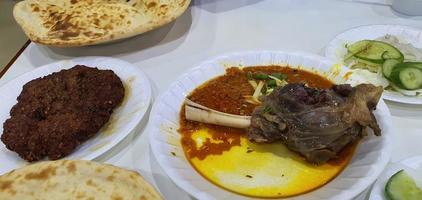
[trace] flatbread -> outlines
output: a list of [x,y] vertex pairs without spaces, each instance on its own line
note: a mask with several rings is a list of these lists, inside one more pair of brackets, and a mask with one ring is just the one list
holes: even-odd
[[182,14],[188,7],[190,0],[27,0],[19,2],[15,5],[13,13],[16,20],[30,39],[34,42],[47,45],[64,47],[81,46],[97,44],[134,36],[154,29],[172,21]]
[[162,199],[152,186],[148,183],[136,172],[109,165],[88,161],[82,161],[61,160],[57,161],[52,161],[36,163],[10,172],[0,176],[0,199],[3,200],[98,200],[149,200]]

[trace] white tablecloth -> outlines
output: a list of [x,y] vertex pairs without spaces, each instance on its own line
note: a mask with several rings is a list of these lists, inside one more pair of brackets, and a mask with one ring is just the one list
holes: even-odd
[[[180,75],[197,64],[211,57],[235,51],[260,50],[304,51],[317,54],[322,54],[324,48],[332,38],[341,32],[356,26],[371,24],[396,24],[407,25],[422,28],[422,17],[408,17],[395,13],[390,7],[380,4],[370,4],[347,0],[342,1],[338,0],[198,0],[191,3],[190,9],[174,22],[163,27],[137,37],[114,43],[89,47],[64,49],[60,48],[52,48],[32,43],[27,48],[0,80],[0,86],[21,74],[48,63],[59,60],[81,56],[109,56],[122,59],[133,63],[145,72],[152,83],[154,97],[166,90],[171,83]],[[191,198],[186,193],[176,187],[164,173],[150,151],[146,126],[149,117],[145,117],[143,121],[131,135],[108,153],[97,160],[137,170],[158,187],[167,199],[187,199]],[[422,106],[416,106],[387,102],[393,116],[392,121],[396,128],[393,146],[392,163],[408,157],[422,154],[421,142],[422,138]]]

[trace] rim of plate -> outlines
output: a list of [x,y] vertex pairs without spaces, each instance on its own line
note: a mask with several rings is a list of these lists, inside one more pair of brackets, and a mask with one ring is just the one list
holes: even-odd
[[[422,29],[415,27],[403,25],[393,24],[373,24],[371,25],[363,25],[354,27],[346,30],[336,35],[328,44],[325,48],[324,54],[327,58],[338,62],[340,58],[339,58],[336,53],[339,48],[339,43],[345,39],[345,35],[350,34],[350,32],[356,31],[364,28],[366,32],[362,32],[365,34],[374,34],[369,32],[365,29],[370,29],[379,30],[385,29],[383,35],[387,34],[390,31],[397,30],[402,33],[401,36],[412,41],[416,39],[409,39],[410,35],[404,36],[402,32],[408,31],[418,33],[413,37],[417,37],[422,40]],[[385,91],[383,95],[383,99],[390,101],[406,104],[422,105],[422,96],[416,97],[412,97],[406,96],[396,92]],[[422,48],[422,41],[416,45]]]
[[[79,57],[71,59],[67,59],[54,62],[43,65],[25,73],[20,75],[4,84],[0,88],[4,88],[16,82],[20,82],[22,78],[38,72],[41,72],[47,69],[51,66],[56,65],[61,65],[67,62],[72,62],[72,64],[81,64],[86,63],[86,60],[99,62],[104,60],[111,61],[115,63],[119,63],[122,65],[117,65],[113,67],[118,68],[122,66],[125,68],[129,68],[136,73],[136,77],[139,77],[143,85],[144,92],[143,93],[146,99],[145,106],[136,114],[132,116],[124,130],[115,138],[109,142],[105,145],[97,149],[93,152],[87,155],[83,155],[82,157],[77,159],[86,160],[92,160],[104,154],[110,150],[129,135],[136,127],[145,115],[151,103],[152,91],[150,82],[148,78],[142,70],[138,68],[133,64],[123,60],[110,57],[98,56],[87,56],[85,57]],[[72,157],[73,152],[62,159],[76,159]],[[49,70],[49,74],[36,77],[42,77],[58,71],[53,71]],[[60,67],[59,71],[67,68],[63,67]],[[99,66],[88,66],[91,67],[101,67]],[[76,150],[80,147],[78,146],[75,150]],[[97,135],[93,137],[97,137]],[[83,145],[84,143],[80,144]]]
[[[178,174],[175,170],[166,166],[164,161],[161,160],[162,154],[161,155],[160,143],[164,143],[156,139],[154,134],[164,134],[160,127],[155,127],[155,117],[157,116],[158,104],[163,102],[163,97],[171,92],[171,89],[177,86],[179,82],[186,78],[194,72],[202,68],[208,68],[210,64],[225,60],[229,60],[233,57],[245,57],[249,55],[272,54],[283,54],[289,56],[294,55],[308,58],[309,59],[315,59],[322,63],[330,65],[336,64],[335,63],[322,56],[300,51],[291,51],[293,52],[281,51],[256,50],[254,51],[242,51],[229,53],[214,57],[203,62],[190,69],[180,76],[169,86],[167,90],[158,96],[152,107],[149,123],[147,128],[149,136],[150,147],[159,164],[174,183],[192,196],[199,199],[212,199],[207,193],[207,191],[202,191],[196,188],[193,184],[181,179],[173,177]],[[359,195],[374,182],[384,169],[390,159],[392,149],[391,148],[391,133],[389,133],[391,129],[391,117],[390,112],[384,101],[381,98],[377,107],[382,109],[376,109],[384,111],[382,116],[383,124],[385,129],[381,143],[382,143],[382,150],[379,151],[379,155],[375,165],[376,169],[372,173],[362,178],[365,182],[357,182],[352,190],[349,188],[342,194],[341,198],[351,199]],[[230,194],[247,199],[258,199],[236,194],[223,189],[211,183],[207,180],[194,169],[190,163],[187,163],[189,168],[192,172],[198,174],[203,179],[217,188],[221,191],[229,192]],[[333,182],[338,177],[342,175],[349,167],[357,155],[356,151],[347,167],[335,178],[326,184],[322,188]],[[304,195],[313,193],[319,189],[302,195],[284,198],[280,199],[295,199]],[[184,153],[182,158],[186,159]],[[204,84],[207,80],[203,80]],[[346,68],[343,65],[342,68]],[[182,94],[185,96],[188,94]]]

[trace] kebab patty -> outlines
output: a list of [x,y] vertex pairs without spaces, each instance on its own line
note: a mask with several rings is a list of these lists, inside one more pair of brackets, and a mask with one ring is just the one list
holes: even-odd
[[36,161],[42,159],[47,156],[51,160],[59,159],[68,155],[79,145],[94,136],[109,119],[113,111],[122,101],[124,97],[124,89],[123,84],[119,77],[111,70],[101,70],[81,65],[77,65],[72,68],[67,70],[63,70],[44,77],[33,80],[25,84],[21,93],[17,99],[17,104],[13,106],[10,112],[11,117],[4,122],[3,127],[3,132],[1,139],[8,149],[16,152],[19,156],[28,161]]

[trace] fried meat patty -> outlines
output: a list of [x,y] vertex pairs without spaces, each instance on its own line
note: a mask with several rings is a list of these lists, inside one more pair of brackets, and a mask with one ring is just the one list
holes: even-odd
[[123,84],[119,77],[111,70],[102,70],[81,65],[76,65],[73,68],[54,73],[44,77],[35,79],[25,84],[22,91],[17,99],[18,102],[12,108],[10,112],[11,117],[4,122],[3,127],[3,132],[1,139],[8,149],[17,153],[19,156],[28,161],[37,161],[47,156],[51,160],[59,159],[68,155],[79,145],[94,136],[109,119],[113,111],[122,101],[125,93]]

